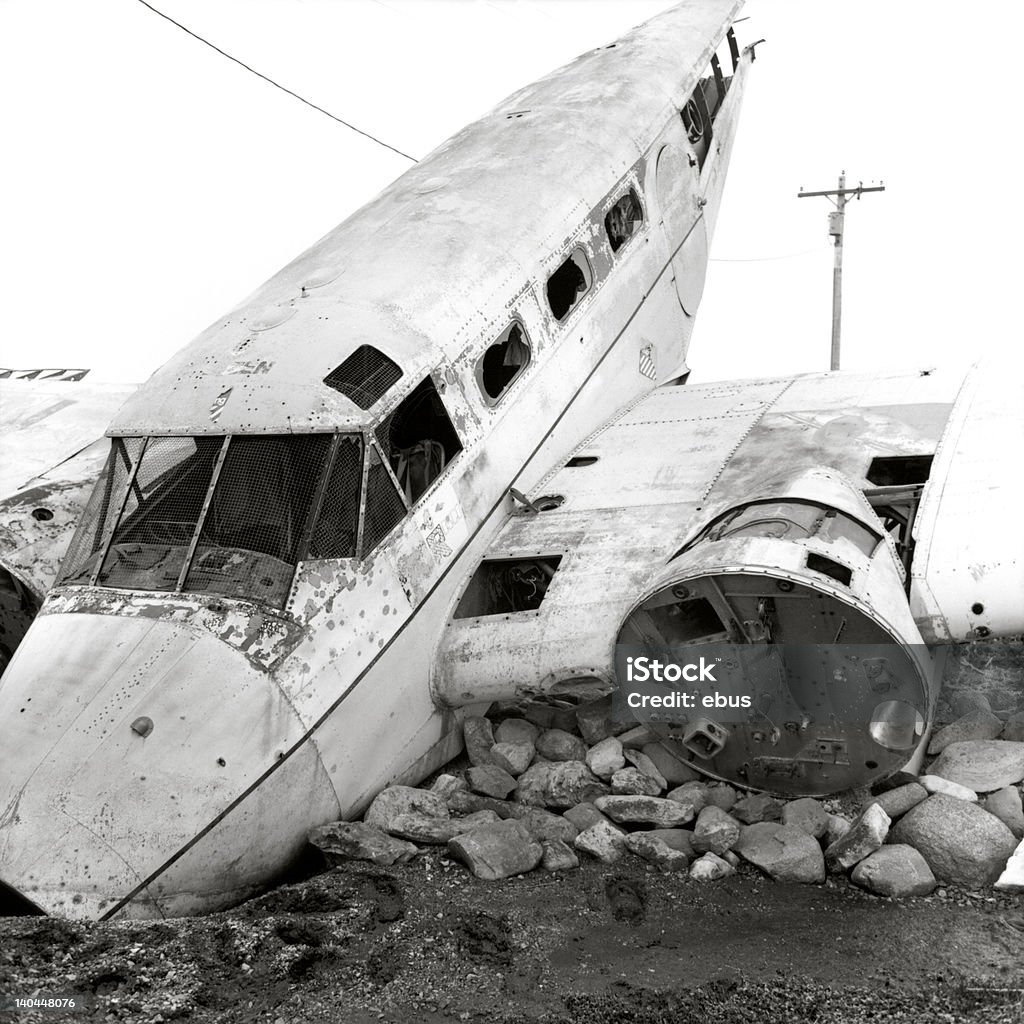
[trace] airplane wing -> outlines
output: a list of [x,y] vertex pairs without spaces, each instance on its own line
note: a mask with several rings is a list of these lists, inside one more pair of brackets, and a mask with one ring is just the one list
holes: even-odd
[[0,672],[25,633],[54,578],[81,512],[98,478],[110,446],[104,434],[112,416],[137,385],[85,382],[80,377],[88,371],[0,371]]
[[[524,506],[503,529],[462,591],[444,634],[435,667],[434,692],[447,705],[573,691],[588,683],[607,689],[616,684],[616,654],[701,642],[768,647],[814,645],[825,662],[799,676],[788,667],[779,694],[753,693],[753,709],[724,729],[734,737],[717,751],[716,728],[724,719],[690,714],[677,733],[691,733],[678,753],[703,768],[754,785],[797,792],[835,791],[838,776],[862,782],[863,764],[880,774],[905,763],[932,716],[937,668],[925,644],[1021,633],[1024,624],[1020,535],[995,528],[999,509],[1020,504],[1021,484],[998,470],[999,436],[1020,435],[1024,390],[1020,376],[992,367],[957,376],[938,372],[810,374],[793,378],[660,388],[598,432],[528,496],[536,512]],[[850,646],[868,644],[885,651],[870,667],[866,656],[848,683]],[[993,528],[965,530],[966,517],[982,513]],[[903,729],[901,741],[887,749],[875,740]],[[979,462],[974,452],[986,442],[993,454]],[[733,675],[733,693],[753,683]]]

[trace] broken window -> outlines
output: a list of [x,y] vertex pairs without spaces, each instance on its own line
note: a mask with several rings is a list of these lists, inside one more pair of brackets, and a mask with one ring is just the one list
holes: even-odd
[[356,558],[363,462],[363,443],[361,435],[341,435],[338,440],[310,540],[306,557],[310,559]]
[[402,369],[382,352],[370,345],[362,345],[322,380],[325,384],[344,395],[365,411],[381,399],[402,376]]
[[906,585],[909,590],[915,541],[913,529],[924,487],[929,477],[934,455],[879,457],[873,459],[866,474],[868,481],[877,486],[864,489],[865,496],[882,522],[885,529],[894,539],[898,556],[907,573]]
[[592,282],[592,276],[588,260],[582,249],[576,249],[569,256],[549,278],[546,288],[549,305],[556,320],[561,321],[590,289]]
[[561,561],[561,555],[524,559],[495,559],[482,561],[470,581],[458,604],[453,617],[459,619],[535,610],[541,605]]
[[633,235],[643,222],[643,214],[638,195],[631,187],[624,196],[620,197],[607,213],[604,221],[606,232],[612,251],[617,252],[626,241]]
[[463,448],[432,379],[428,375],[377,428],[376,435],[382,453],[388,461],[408,504],[412,506]]
[[878,486],[897,486],[923,484],[928,480],[934,456],[930,454],[910,456],[877,457],[872,460],[866,475],[869,482]]
[[739,52],[732,29],[712,57],[708,67],[681,113],[688,140],[693,148],[701,169],[710,150],[713,133],[713,124],[721,108],[732,80],[732,76],[738,64]]
[[674,601],[656,606],[648,605],[634,613],[636,624],[642,626],[645,620],[654,628],[648,642],[671,644],[687,644],[727,635],[727,629],[716,610],[706,598],[698,597],[693,599]]
[[807,568],[827,576],[846,586],[850,584],[852,577],[852,569],[834,560],[820,554],[808,552],[805,563]]
[[377,546],[403,518],[407,509],[394,479],[382,461],[374,444],[370,450],[367,472],[366,495],[366,505],[361,552],[363,558],[374,550]]
[[524,329],[520,323],[514,321],[503,333],[496,342],[487,348],[477,365],[477,379],[482,391],[491,404],[496,404],[512,383],[526,367],[529,363],[531,354],[528,339]]

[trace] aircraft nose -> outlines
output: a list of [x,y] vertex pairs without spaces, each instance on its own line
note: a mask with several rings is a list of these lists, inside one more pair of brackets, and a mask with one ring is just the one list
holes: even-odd
[[[274,858],[287,862],[304,840],[304,828],[286,808],[268,824],[262,811],[300,773],[312,811],[328,819],[337,803],[312,743],[301,743],[304,727],[269,674],[212,634],[165,619],[78,613],[42,615],[28,632],[0,684],[0,881],[46,912],[75,917],[99,917],[131,894],[130,916],[155,916],[213,909],[244,898],[274,867]],[[297,743],[296,755],[262,787],[259,780]],[[211,823],[255,786],[244,807],[211,830]]]

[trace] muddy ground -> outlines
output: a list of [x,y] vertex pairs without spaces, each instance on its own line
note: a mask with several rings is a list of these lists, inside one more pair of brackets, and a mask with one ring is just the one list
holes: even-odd
[[0,988],[19,996],[75,997],[83,1007],[72,1016],[52,1011],[0,1015],[0,1019],[243,1022],[343,1021],[347,1023],[464,1021],[493,1024],[536,1022],[787,1022],[1016,1022],[1024,1020],[1024,907],[1018,897],[944,889],[929,897],[892,901],[864,894],[840,878],[821,886],[779,885],[744,865],[735,877],[711,884],[654,872],[633,857],[612,869],[593,862],[563,876],[540,873],[496,883],[479,882],[437,850],[408,864],[386,869],[353,863],[270,893],[230,912],[208,917],[149,923],[73,924],[43,917],[0,920]]

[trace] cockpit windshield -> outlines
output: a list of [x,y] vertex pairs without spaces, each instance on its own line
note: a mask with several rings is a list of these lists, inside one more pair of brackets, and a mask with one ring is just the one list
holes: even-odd
[[[367,554],[403,517],[407,509],[391,472],[382,461],[372,440],[354,434],[113,438],[110,456],[63,564],[59,583],[131,589],[232,595],[283,608],[297,564],[301,560],[350,558]],[[374,507],[361,508],[364,497],[372,498]]]

